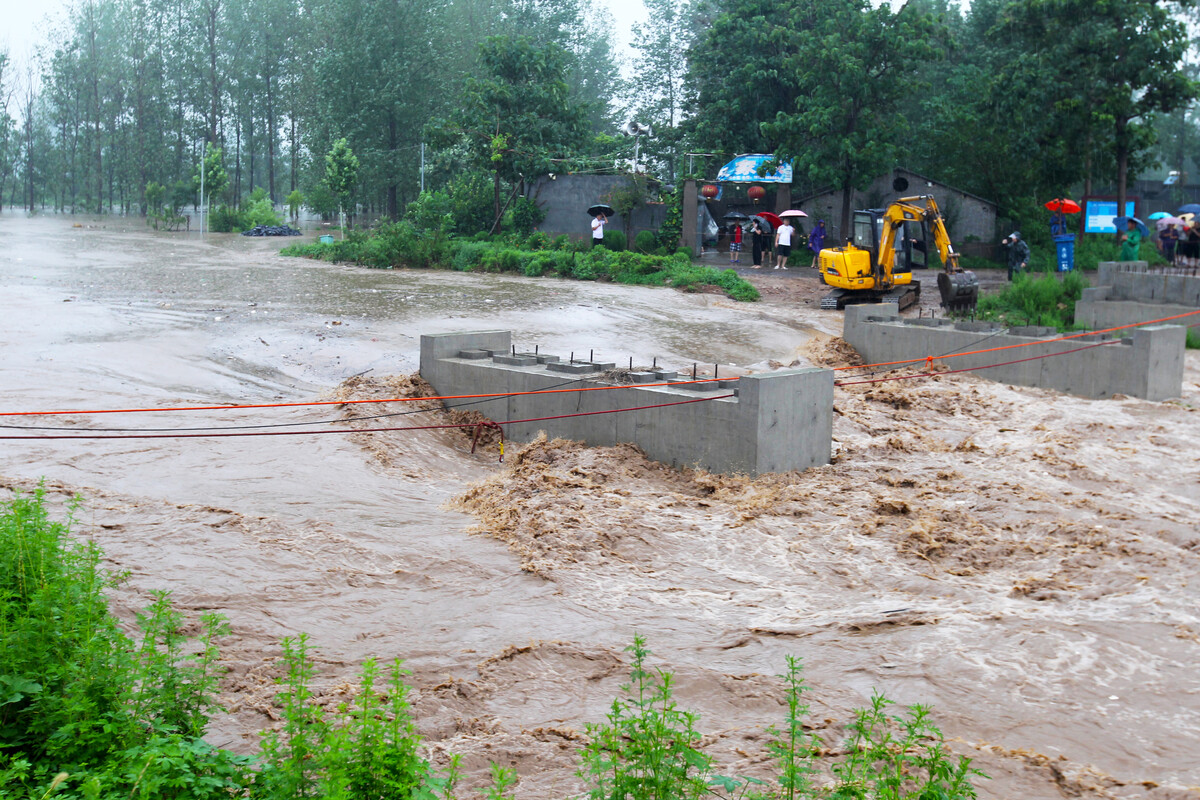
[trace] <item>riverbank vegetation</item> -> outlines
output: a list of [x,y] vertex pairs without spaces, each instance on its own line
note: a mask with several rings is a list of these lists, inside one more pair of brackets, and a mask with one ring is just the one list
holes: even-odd
[[[102,569],[100,547],[75,537],[71,522],[51,519],[43,492],[6,499],[0,507],[0,798],[104,800],[214,800],[237,797],[266,800],[378,798],[449,800],[459,795],[460,761],[452,756],[435,766],[415,726],[402,662],[365,661],[351,698],[330,712],[316,702],[311,644],[305,636],[282,640],[280,691],[275,699],[281,725],[262,734],[260,755],[250,757],[212,746],[202,738],[214,712],[222,671],[218,646],[229,624],[214,612],[191,621],[172,607],[169,592],[154,593],[137,619],[137,634],[128,635],[107,607],[106,591],[121,579]],[[845,798],[935,797],[956,800],[976,797],[972,782],[982,776],[966,757],[951,756],[927,709],[916,705],[898,716],[882,695],[854,715],[834,756],[806,726],[806,690],[798,661],[789,658],[781,689],[787,711],[782,725],[768,729],[772,766],[756,776],[726,776],[701,746],[700,718],[676,704],[672,673],[652,666],[645,640],[634,637],[630,680],[604,720],[588,727],[579,756],[579,775],[589,799],[696,800],[703,798]],[[493,763],[488,800],[509,799],[520,776],[512,769]]]
[[572,240],[563,235],[552,239],[537,231],[524,238],[516,235],[462,239],[449,236],[444,229],[434,232],[420,230],[406,220],[368,232],[354,231],[344,240],[331,243],[295,244],[280,251],[285,255],[301,256],[333,262],[347,262],[375,268],[426,268],[509,273],[537,277],[548,276],[650,286],[670,286],[694,292],[711,285],[737,301],[758,301],[760,292],[732,269],[720,270],[695,264],[686,249],[666,256],[664,247],[648,254],[625,250],[623,233],[609,232],[605,247],[593,248],[588,240]]
[[1016,275],[1013,282],[997,293],[980,295],[976,317],[1014,326],[1048,326],[1064,332],[1075,328],[1075,307],[1088,283],[1085,277],[1076,271],[1060,275],[1053,273],[1023,273]]

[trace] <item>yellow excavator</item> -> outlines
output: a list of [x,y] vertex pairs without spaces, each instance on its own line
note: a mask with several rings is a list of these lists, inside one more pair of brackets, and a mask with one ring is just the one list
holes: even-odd
[[931,233],[944,267],[937,280],[943,307],[951,311],[969,311],[975,309],[978,298],[978,281],[973,272],[963,270],[959,265],[959,255],[953,248],[941,213],[933,196],[924,195],[901,198],[884,209],[859,210],[854,213],[853,236],[844,247],[822,249],[819,256],[820,273],[824,282],[833,288],[820,302],[821,309],[843,309],[846,305],[860,303],[895,303],[901,311],[918,301],[921,283],[913,279],[912,266],[923,266],[928,250],[928,237]]

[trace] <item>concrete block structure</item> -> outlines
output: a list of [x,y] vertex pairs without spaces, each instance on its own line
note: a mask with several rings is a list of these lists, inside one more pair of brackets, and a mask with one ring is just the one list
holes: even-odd
[[[912,360],[918,364],[931,355],[936,362],[939,356],[1026,343],[1030,346],[945,359],[952,369],[979,370],[979,376],[1002,383],[1053,389],[1087,398],[1106,398],[1118,394],[1152,400],[1165,400],[1181,396],[1184,367],[1185,328],[1169,325],[1132,329],[1124,339],[1102,334],[1059,341],[1060,334],[1049,328],[1013,328],[1006,331],[999,326],[942,319],[907,319],[883,305],[859,305],[846,308],[843,338],[869,363]],[[1079,349],[1102,341],[1113,342],[1105,346]],[[1002,362],[1019,362],[997,367]]]
[[[575,239],[591,238],[591,218],[586,214],[587,207],[600,202],[611,203],[614,193],[636,186],[628,176],[611,176],[568,174],[541,177],[531,182],[527,189],[527,197],[535,202],[547,214],[537,229],[551,236],[566,234]],[[645,230],[657,232],[666,216],[666,206],[660,202],[647,202],[633,210],[628,221],[620,215],[610,218],[607,230],[625,233],[627,221],[630,244],[639,232]]]
[[[1165,274],[1158,271],[1152,272],[1145,261],[1129,262],[1102,262],[1099,266],[1097,286],[1084,290],[1081,300],[1076,304],[1076,322],[1093,329],[1102,329],[1162,319],[1200,310],[1200,276]],[[1168,324],[1189,325],[1200,322],[1200,313],[1190,317],[1173,320]]]
[[[421,336],[421,375],[441,395],[496,393],[506,395],[474,404],[470,408],[499,423],[528,419],[541,421],[504,425],[505,436],[516,441],[530,441],[542,430],[549,436],[583,441],[591,445],[636,444],[652,459],[677,467],[699,466],[716,472],[756,474],[804,469],[830,462],[832,441],[833,372],[815,368],[779,371],[700,385],[655,386],[594,391],[578,391],[615,385],[602,377],[611,364],[586,364],[578,374],[548,369],[563,362],[530,360],[530,354],[513,355],[510,331],[480,331]],[[543,394],[520,394],[547,389],[575,390]],[[644,406],[664,406],[634,411],[619,410]],[[703,398],[711,399],[679,405],[666,405]],[[539,420],[575,414],[587,416]],[[480,351],[489,353],[490,358],[478,358]],[[669,381],[674,373],[660,373]]]

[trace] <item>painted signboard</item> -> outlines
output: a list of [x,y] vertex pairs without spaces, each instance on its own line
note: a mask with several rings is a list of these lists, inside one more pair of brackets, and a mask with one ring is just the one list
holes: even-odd
[[[1085,233],[1101,233],[1116,234],[1116,228],[1113,221],[1118,214],[1117,209],[1118,205],[1115,200],[1090,200],[1085,200]],[[1136,201],[1128,200],[1126,204],[1126,211],[1125,216],[1135,216]]]

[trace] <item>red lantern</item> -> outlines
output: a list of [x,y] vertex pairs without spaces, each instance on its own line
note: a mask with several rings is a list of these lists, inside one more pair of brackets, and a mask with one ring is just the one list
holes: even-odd
[[717,197],[719,193],[719,188],[714,185],[706,185],[701,188],[701,195],[707,199],[713,199]]
[[747,192],[748,196],[757,204],[759,200],[765,197],[766,191],[762,186],[755,185],[750,187]]

